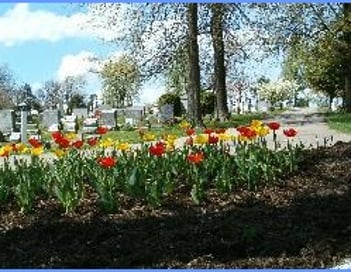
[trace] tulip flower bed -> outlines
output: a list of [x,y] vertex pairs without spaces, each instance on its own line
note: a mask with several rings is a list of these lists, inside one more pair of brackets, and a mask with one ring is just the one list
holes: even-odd
[[[35,198],[56,198],[66,213],[73,212],[77,207],[86,193],[84,187],[89,186],[98,194],[101,207],[107,212],[117,212],[119,207],[119,200],[122,195],[141,200],[154,207],[161,205],[163,200],[182,187],[187,188],[189,195],[195,204],[199,204],[206,199],[206,191],[214,187],[221,193],[230,193],[233,189],[245,187],[250,190],[255,190],[258,186],[275,184],[281,176],[297,171],[300,147],[289,145],[286,149],[276,150],[267,149],[264,138],[269,132],[269,125],[275,134],[280,124],[272,123],[267,126],[259,121],[255,121],[250,125],[237,128],[239,134],[235,137],[225,134],[225,129],[217,130],[206,129],[202,134],[194,135],[195,131],[186,124],[182,124],[188,137],[186,146],[176,149],[174,143],[175,137],[168,135],[164,140],[142,145],[139,149],[131,150],[129,143],[113,143],[106,139],[100,142],[97,138],[88,139],[87,143],[90,147],[100,145],[102,148],[95,148],[92,155],[87,154],[88,150],[83,150],[84,142],[76,139],[70,135],[64,135],[60,132],[55,132],[51,135],[56,146],[55,153],[57,157],[52,163],[40,158],[43,151],[42,143],[34,139],[29,140],[32,155],[31,162],[17,160],[13,166],[5,159],[4,166],[0,171],[0,203],[5,203],[9,199],[14,198],[22,211],[31,212]],[[294,137],[297,133],[293,128],[283,131],[287,137]],[[18,151],[26,148],[20,145],[9,147],[8,152]],[[106,128],[100,127],[97,132],[102,135],[108,132]],[[114,147],[108,152],[104,149]],[[144,139],[151,136],[141,135]]]
[[[189,268],[194,267],[240,268],[295,267],[306,268],[330,266],[351,252],[351,243],[348,238],[351,210],[349,189],[350,183],[349,173],[351,156],[351,144],[338,144],[333,147],[307,150],[292,141],[298,132],[292,128],[283,130],[278,123],[265,124],[255,120],[250,126],[237,127],[235,136],[228,134],[226,130],[215,130],[195,131],[185,122],[181,124],[185,137],[184,146],[177,146],[175,137],[170,134],[158,139],[144,131],[139,135],[144,142],[141,146],[134,147],[123,141],[116,142],[108,139],[92,138],[82,141],[75,135],[64,135],[60,132],[52,133],[53,143],[49,146],[32,139],[27,147],[20,144],[1,147],[0,153],[4,161],[0,171],[0,263],[2,267],[175,267]],[[278,142],[268,149],[267,139],[275,140],[281,132],[288,140],[286,147],[280,147]],[[27,153],[28,159],[22,156]]]

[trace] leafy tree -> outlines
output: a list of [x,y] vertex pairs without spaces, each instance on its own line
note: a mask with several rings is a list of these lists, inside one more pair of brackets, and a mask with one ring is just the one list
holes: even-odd
[[335,47],[336,44],[329,41],[329,37],[325,37],[321,38],[320,42],[307,51],[304,59],[305,71],[305,75],[306,79],[310,86],[312,88],[325,94],[329,97],[329,108],[331,109],[333,99],[340,94],[344,87],[345,86],[343,72],[342,59],[338,55],[338,53]]
[[78,93],[74,93],[68,102],[68,105],[69,109],[78,108],[83,108],[87,106],[85,102],[85,99],[83,95]]
[[140,72],[136,63],[131,57],[127,55],[123,55],[116,61],[111,60],[105,64],[101,72],[101,77],[103,81],[103,95],[105,103],[114,107],[123,107],[132,104],[132,99],[136,97],[140,88],[141,84]]
[[258,93],[260,97],[261,98],[266,100],[270,102],[272,106],[274,106],[279,102],[283,102],[283,101],[292,99],[296,90],[299,86],[294,82],[292,82],[287,80],[279,79],[280,80],[260,83],[258,86]]

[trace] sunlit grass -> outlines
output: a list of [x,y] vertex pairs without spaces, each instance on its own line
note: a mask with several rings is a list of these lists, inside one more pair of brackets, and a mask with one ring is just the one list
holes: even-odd
[[351,133],[351,113],[328,113],[326,116],[327,121],[330,128],[336,130],[340,132],[347,133]]

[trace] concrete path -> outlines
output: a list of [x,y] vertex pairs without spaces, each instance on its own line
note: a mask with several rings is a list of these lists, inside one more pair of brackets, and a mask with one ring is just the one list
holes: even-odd
[[[284,112],[274,120],[281,123],[283,129],[290,128],[290,127],[295,128],[298,132],[296,139],[302,142],[306,147],[311,146],[316,147],[317,145],[322,146],[325,140],[327,145],[331,145],[339,141],[347,142],[351,142],[351,134],[347,134],[338,132],[329,128],[323,115],[319,113],[317,109],[311,108],[297,108]],[[281,128],[278,137],[280,141],[286,140],[282,132]],[[267,121],[273,121],[272,119]]]

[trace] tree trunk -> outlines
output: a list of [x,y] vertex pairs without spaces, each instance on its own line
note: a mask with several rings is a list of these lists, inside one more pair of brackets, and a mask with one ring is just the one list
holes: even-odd
[[345,99],[344,103],[346,112],[351,112],[351,76],[350,59],[349,54],[350,56],[351,40],[351,21],[349,17],[351,13],[351,3],[344,3],[343,6],[344,11],[345,25],[346,29],[344,33],[345,49],[345,57],[344,61],[345,83],[345,95],[344,99]]
[[191,116],[191,121],[196,125],[194,126],[203,127],[200,105],[200,77],[199,56],[198,39],[197,41],[198,33],[198,25],[197,27],[198,19],[198,14],[197,16],[198,9],[197,4],[193,3],[188,4],[187,16],[188,30],[188,62],[189,64],[188,69],[188,73],[189,78],[188,83],[188,99],[190,96],[191,100],[188,104],[188,109]]
[[226,91],[226,75],[224,59],[224,54],[223,29],[223,3],[216,3],[211,5],[212,14],[211,23],[211,33],[214,52],[214,63],[215,87],[217,104],[217,108],[218,118],[222,121],[227,120],[228,118],[227,92]]

